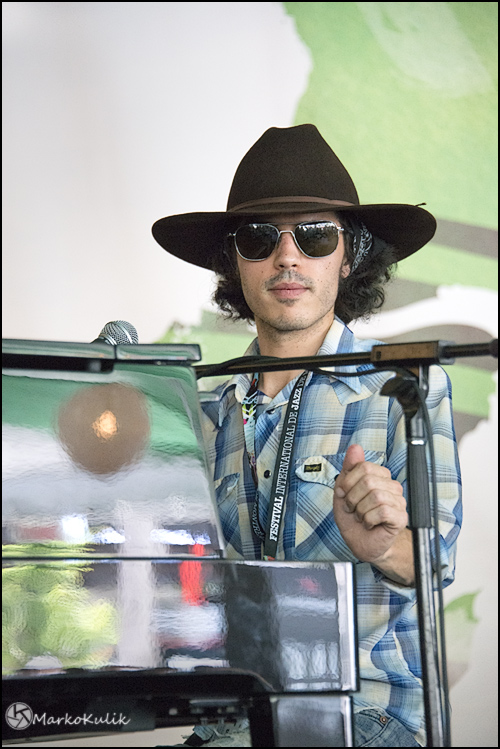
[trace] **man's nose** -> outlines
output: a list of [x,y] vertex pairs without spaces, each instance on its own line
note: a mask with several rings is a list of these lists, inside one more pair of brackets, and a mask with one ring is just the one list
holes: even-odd
[[297,245],[292,230],[284,230],[281,231],[277,246],[274,251],[274,263],[276,267],[292,267],[300,263],[303,255]]

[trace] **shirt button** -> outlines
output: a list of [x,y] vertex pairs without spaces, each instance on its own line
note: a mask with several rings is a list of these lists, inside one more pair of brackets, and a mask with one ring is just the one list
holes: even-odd
[[271,471],[267,469],[264,472],[264,476],[265,478],[269,478],[271,475]]

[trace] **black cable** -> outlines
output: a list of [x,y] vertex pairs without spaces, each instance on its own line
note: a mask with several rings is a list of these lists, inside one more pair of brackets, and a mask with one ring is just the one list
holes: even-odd
[[[441,661],[442,693],[441,697],[444,702],[443,708],[444,714],[444,746],[451,747],[451,734],[449,694],[447,667],[443,592],[440,553],[440,541],[438,507],[437,496],[438,498],[435,454],[433,436],[427,406],[421,390],[417,387],[418,397],[420,402],[427,438],[431,471],[432,503],[434,522],[434,544],[436,560],[436,569],[439,619],[439,641],[441,649]],[[435,658],[439,661],[437,653]]]
[[232,374],[226,370],[233,364],[241,364],[243,359],[248,366],[250,370],[254,364],[264,365],[262,364],[272,364],[280,361],[278,357],[269,357],[258,355],[246,357],[238,357],[219,363],[211,365],[198,365],[194,367],[198,379],[202,377],[222,375],[229,375]]
[[328,376],[359,377],[366,375],[376,374],[387,371],[390,371],[405,377],[409,375],[416,380],[418,379],[414,373],[401,367],[399,367],[391,364],[366,370],[359,370],[355,372],[341,372],[326,370],[319,368],[310,368],[310,371],[316,374],[322,374]]

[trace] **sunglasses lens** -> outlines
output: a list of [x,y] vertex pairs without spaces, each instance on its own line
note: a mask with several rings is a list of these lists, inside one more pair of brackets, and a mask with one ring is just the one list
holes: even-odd
[[272,253],[276,245],[279,236],[279,232],[276,227],[268,224],[259,224],[256,223],[243,226],[237,229],[235,233],[235,241],[238,252],[244,259],[251,260],[262,260],[268,258]]
[[337,247],[338,243],[338,231],[336,225],[332,222],[323,221],[325,222],[303,223],[297,226],[295,230],[296,239],[303,252],[310,257],[324,257],[332,254]]

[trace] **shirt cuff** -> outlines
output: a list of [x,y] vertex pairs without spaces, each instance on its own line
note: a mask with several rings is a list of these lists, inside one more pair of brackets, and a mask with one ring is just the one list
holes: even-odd
[[383,585],[388,589],[407,599],[414,599],[416,594],[415,586],[408,586],[398,583],[384,575],[384,573],[372,564],[371,565],[372,572],[375,580]]

